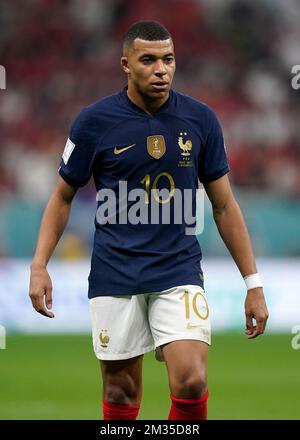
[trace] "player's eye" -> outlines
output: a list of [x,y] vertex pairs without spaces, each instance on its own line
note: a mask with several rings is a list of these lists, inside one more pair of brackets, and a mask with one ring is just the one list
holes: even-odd
[[166,62],[170,63],[175,59],[172,57],[168,57],[164,60],[166,60]]
[[142,61],[144,64],[150,64],[151,63],[151,59],[147,57],[148,58],[143,58]]

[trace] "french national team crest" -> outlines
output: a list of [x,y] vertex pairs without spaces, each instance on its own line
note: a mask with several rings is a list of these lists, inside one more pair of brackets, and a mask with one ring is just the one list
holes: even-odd
[[101,343],[101,347],[106,348],[108,345],[110,339],[107,333],[107,331],[106,329],[102,329],[100,333],[99,338]]
[[187,138],[188,134],[189,133],[181,131],[180,134],[178,138],[178,147],[182,150],[178,164],[179,167],[191,167],[193,166],[193,162],[191,152],[193,145],[191,140]]
[[148,150],[149,155],[156,159],[159,159],[165,154],[166,150],[165,141],[163,136],[161,135],[155,135],[153,136],[148,136],[147,139],[147,152]]

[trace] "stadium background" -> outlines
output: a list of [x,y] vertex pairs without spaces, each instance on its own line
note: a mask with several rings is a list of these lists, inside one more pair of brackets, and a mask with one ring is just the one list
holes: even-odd
[[[293,332],[300,323],[300,220],[300,167],[299,90],[293,90],[291,68],[300,63],[299,37],[300,5],[298,0],[125,0],[25,0],[18,2],[2,0],[0,8],[0,64],[6,68],[7,88],[0,91],[0,334],[0,419],[100,419],[100,380],[97,362],[92,351],[86,293],[88,268],[93,236],[93,219],[95,212],[95,195],[92,183],[77,193],[68,227],[49,266],[54,286],[54,310],[57,316],[51,321],[31,311],[28,296],[29,264],[33,253],[41,215],[56,180],[57,171],[71,121],[82,107],[123,87],[126,80],[119,67],[122,36],[129,25],[138,20],[154,19],[162,22],[174,36],[177,65],[174,88],[206,102],[215,110],[223,126],[231,167],[230,178],[250,231],[259,268],[265,282],[270,315],[268,333],[254,342],[244,339],[243,299],[245,292],[240,276],[220,238],[211,217],[210,206],[206,203],[204,232],[199,238],[203,251],[207,293],[210,301],[214,332],[209,367],[210,402],[209,417],[215,419],[299,419],[300,368],[300,350],[292,349]],[[167,417],[169,405],[167,378],[164,364],[155,362],[153,353],[145,356],[144,375],[144,394],[140,419],[163,419]]]

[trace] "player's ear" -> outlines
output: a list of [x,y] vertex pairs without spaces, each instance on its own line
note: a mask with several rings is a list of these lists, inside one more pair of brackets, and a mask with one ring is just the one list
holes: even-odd
[[121,57],[120,62],[121,67],[124,71],[125,73],[129,74],[130,72],[130,70],[128,66],[128,58],[126,56],[122,56],[124,57]]

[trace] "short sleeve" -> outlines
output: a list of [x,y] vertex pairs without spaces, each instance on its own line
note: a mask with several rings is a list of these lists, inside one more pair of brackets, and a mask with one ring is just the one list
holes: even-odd
[[69,136],[66,143],[58,172],[63,179],[72,186],[81,187],[85,185],[89,180],[92,174],[92,169],[96,151],[95,138],[91,116],[87,109],[83,109],[74,121],[71,127]]
[[226,149],[220,124],[215,114],[212,110],[209,110],[210,126],[206,140],[203,146],[199,157],[198,170],[199,181],[203,183],[208,183],[221,177],[229,172],[229,168]]

